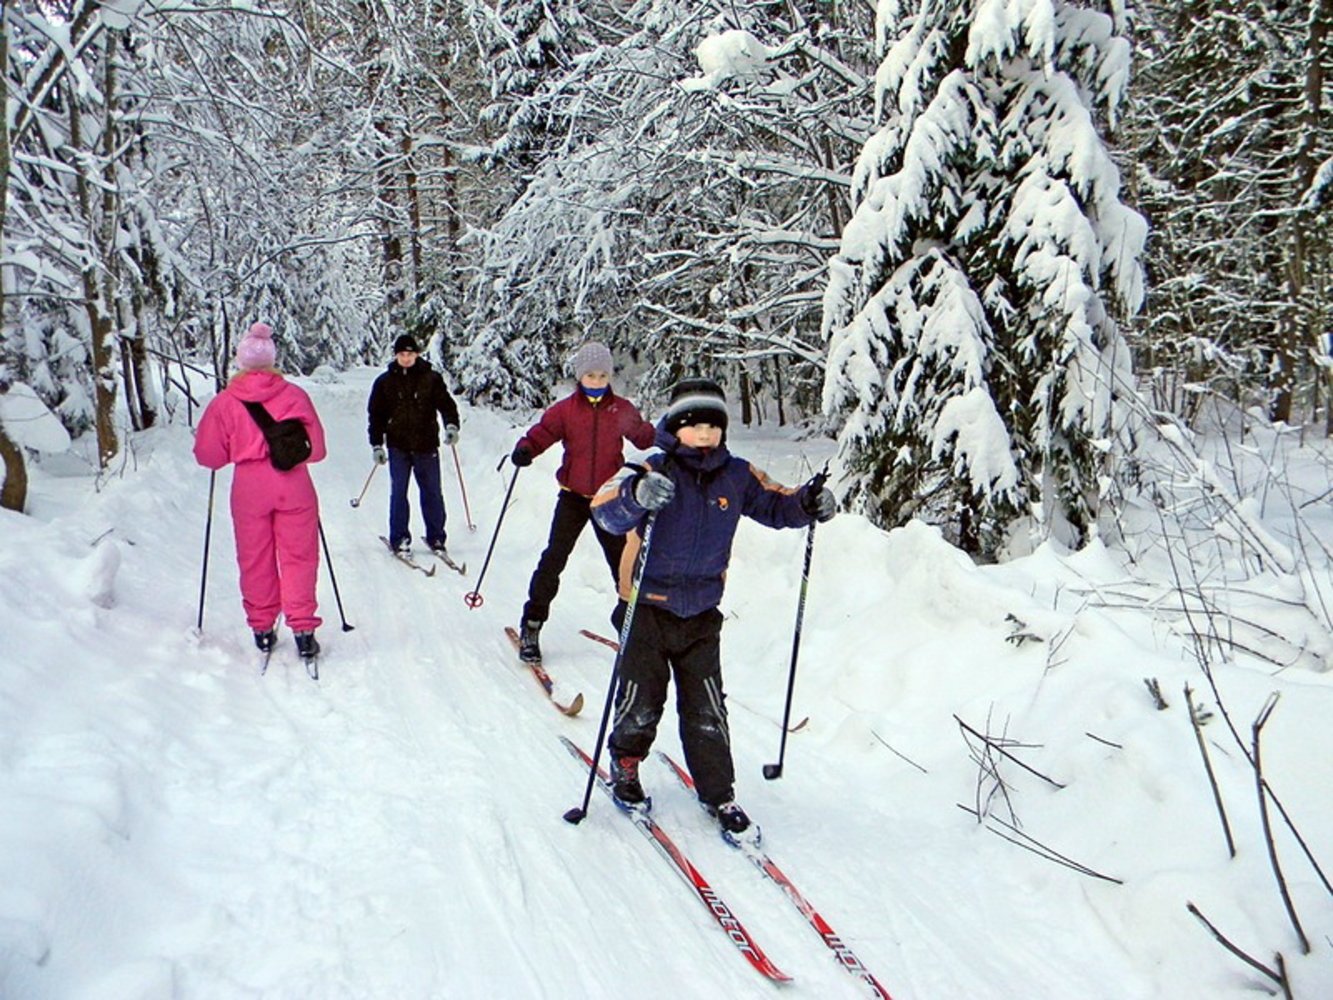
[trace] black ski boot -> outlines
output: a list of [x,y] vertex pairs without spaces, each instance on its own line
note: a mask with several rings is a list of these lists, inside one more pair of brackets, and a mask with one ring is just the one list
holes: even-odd
[[521,623],[519,635],[519,659],[525,663],[541,663],[542,656],[539,644],[539,633],[544,623],[536,620],[526,620]]
[[270,653],[274,650],[277,640],[276,629],[270,628],[266,630],[255,630],[253,634],[256,646],[261,653]]
[[751,820],[741,807],[734,801],[729,801],[720,805],[705,804],[705,809],[718,823],[724,832],[724,836],[729,834],[735,837],[741,835],[751,828]]
[[612,751],[610,755],[610,773],[614,799],[627,806],[641,806],[647,799],[638,774],[639,766],[643,758],[618,754]]
[[320,647],[313,631],[309,632],[298,632],[293,634],[299,655],[302,660],[310,660],[316,658],[320,652]]

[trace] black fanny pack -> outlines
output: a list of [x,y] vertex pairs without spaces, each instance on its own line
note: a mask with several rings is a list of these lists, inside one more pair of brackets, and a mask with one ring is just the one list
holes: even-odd
[[262,404],[243,400],[244,405],[261,430],[269,448],[271,464],[280,471],[291,470],[309,458],[312,452],[312,445],[304,424],[299,419],[291,418],[278,421],[271,416]]

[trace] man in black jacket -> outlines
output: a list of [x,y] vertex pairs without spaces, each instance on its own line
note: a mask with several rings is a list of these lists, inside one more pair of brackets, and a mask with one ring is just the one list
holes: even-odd
[[442,494],[439,454],[440,438],[436,415],[444,420],[444,444],[451,446],[459,439],[459,412],[440,375],[426,360],[419,357],[418,343],[409,335],[400,335],[394,343],[395,359],[373,384],[368,404],[368,434],[376,463],[389,465],[391,488],[388,541],[396,551],[410,552],[411,536],[409,527],[410,509],[407,495],[409,474],[416,477],[427,545],[434,551],[445,552],[445,509]]

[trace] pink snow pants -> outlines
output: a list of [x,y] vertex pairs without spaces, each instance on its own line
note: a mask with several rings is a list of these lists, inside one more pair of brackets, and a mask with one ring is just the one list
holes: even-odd
[[243,608],[251,630],[271,629],[281,611],[288,626],[295,632],[314,631],[322,622],[317,612],[316,590],[319,562],[319,519],[317,495],[305,464],[287,472],[278,471],[266,460],[237,463],[230,496]]

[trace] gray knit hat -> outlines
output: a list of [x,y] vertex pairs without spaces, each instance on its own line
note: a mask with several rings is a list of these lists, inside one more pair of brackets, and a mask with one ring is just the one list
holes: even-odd
[[591,341],[580,347],[574,356],[572,364],[576,380],[580,380],[589,372],[598,371],[605,372],[609,377],[613,371],[613,360],[610,350],[601,342]]

